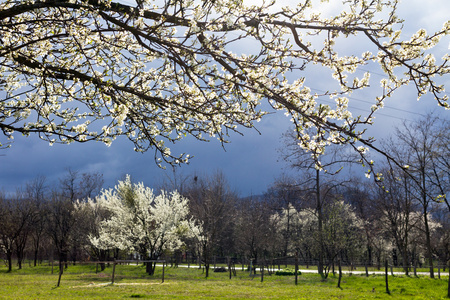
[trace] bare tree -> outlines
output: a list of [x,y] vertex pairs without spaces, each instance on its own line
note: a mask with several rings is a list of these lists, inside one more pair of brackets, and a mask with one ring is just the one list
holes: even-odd
[[34,259],[34,266],[38,265],[37,264],[38,256],[41,245],[42,238],[45,233],[46,223],[46,211],[47,207],[45,203],[48,192],[47,193],[46,176],[41,175],[27,183],[25,189],[26,197],[32,201],[33,207],[33,214],[31,222],[31,230],[30,235],[32,242],[33,253]]
[[90,172],[81,173],[78,171],[68,168],[65,176],[60,179],[60,188],[63,196],[73,202],[79,199],[91,198],[96,196],[100,191],[102,187],[104,182],[103,175],[97,172]]
[[8,272],[12,271],[12,256],[14,252],[17,254],[19,269],[22,267],[23,255],[30,229],[30,221],[32,216],[33,210],[32,206],[30,204],[31,202],[23,198],[23,194],[19,191],[17,191],[13,198],[9,199],[4,195],[0,194],[0,214],[0,243],[5,252],[8,264]]
[[203,229],[203,237],[200,250],[204,261],[206,272],[205,276],[209,277],[209,269],[214,255],[224,256],[230,253],[234,247],[233,234],[235,219],[236,194],[231,190],[223,174],[219,171],[214,174],[205,178],[193,177],[193,181],[186,193],[189,200],[191,214],[200,222]]
[[189,181],[192,180],[191,176],[178,172],[179,168],[175,167],[177,166],[172,166],[171,169],[172,172],[168,173],[169,172],[163,173],[166,175],[165,176],[159,184],[159,190],[172,191],[178,191],[182,195],[187,187],[186,185],[189,184]]
[[345,148],[339,147],[335,145],[330,145],[325,148],[318,146],[325,142],[320,132],[317,132],[316,139],[313,146],[310,147],[310,151],[305,151],[298,141],[298,137],[294,131],[288,131],[283,135],[284,147],[280,149],[281,155],[283,159],[290,164],[291,168],[298,170],[309,175],[303,176],[306,180],[298,185],[310,188],[309,193],[315,196],[315,209],[317,213],[318,223],[318,236],[320,248],[318,255],[318,272],[324,278],[324,249],[323,224],[324,220],[323,209],[327,196],[340,182],[336,182],[329,176],[338,174],[343,169],[344,165],[357,162],[357,157],[351,152],[347,152]]
[[70,252],[72,239],[74,231],[77,225],[77,212],[73,203],[70,198],[67,198],[62,194],[56,191],[53,191],[47,204],[47,212],[46,216],[47,218],[46,222],[47,226],[46,230],[52,241],[58,256],[60,266],[60,270],[62,273],[63,263],[67,266],[68,256]]
[[32,180],[26,183],[25,187],[25,191],[27,198],[36,200],[37,202],[41,202],[45,200],[45,197],[48,189],[46,181],[47,181],[46,177],[43,175],[39,175]]
[[[419,221],[413,214],[417,208],[414,202],[411,191],[411,179],[402,170],[386,169],[383,173],[384,175],[383,186],[377,189],[375,201],[382,219],[384,226],[384,230],[395,242],[396,247],[399,251],[402,259],[402,265],[407,276],[409,273],[410,258],[409,251],[411,240],[410,235],[412,228]],[[394,257],[394,264],[396,264],[397,257]]]
[[447,196],[447,194],[450,189],[450,137],[448,133],[450,130],[450,120],[440,119],[437,122],[433,135],[437,141],[434,155],[431,158],[431,173],[430,180],[432,183],[438,190],[440,194],[435,199],[436,202],[443,203],[446,205],[448,212],[450,212],[450,201]]
[[[61,201],[69,201],[74,204],[78,201],[96,196],[101,190],[103,183],[103,175],[97,172],[93,173],[81,173],[78,171],[68,168],[65,176],[60,179],[60,189],[57,198],[61,198]],[[82,236],[87,233],[83,231],[83,226],[77,226],[72,229],[78,232],[72,234],[70,243],[71,247],[70,251],[67,253],[71,255],[71,260],[75,262],[80,254],[80,252],[83,247],[83,240]],[[76,213],[75,209],[72,213]]]
[[364,262],[368,265],[373,263],[374,251],[376,251],[374,244],[381,230],[378,228],[379,222],[376,221],[381,217],[376,208],[375,195],[373,191],[373,186],[371,182],[354,176],[341,190],[341,193],[347,203],[351,204],[354,208],[356,213],[361,219],[365,221],[363,224],[366,244],[366,250],[364,256]]
[[430,277],[434,279],[433,257],[431,241],[431,233],[429,223],[429,217],[432,206],[441,194],[441,190],[434,184],[436,181],[436,174],[435,169],[437,157],[441,156],[439,138],[442,134],[437,125],[440,120],[435,117],[429,116],[416,122],[404,123],[401,128],[397,128],[395,136],[396,140],[403,145],[404,153],[408,153],[408,157],[399,157],[398,160],[406,162],[402,169],[412,178],[412,184],[410,186],[411,194],[414,199],[421,207],[424,225],[424,232],[426,243],[427,255],[430,271]]
[[79,172],[68,168],[67,170],[67,174],[63,177],[60,180],[60,184],[61,196],[73,202],[79,198],[79,194],[78,183]]
[[252,196],[239,200],[236,218],[236,229],[235,233],[236,249],[244,255],[244,257],[252,258],[256,260],[261,256],[268,253],[275,254],[273,250],[278,248],[276,237],[272,233],[270,219],[270,214],[272,211],[269,207],[267,202]]
[[86,172],[81,174],[81,178],[79,180],[78,192],[79,198],[80,199],[92,198],[98,195],[100,192],[104,183],[103,174],[96,172]]
[[434,214],[435,218],[439,222],[441,226],[437,230],[437,237],[436,250],[436,254],[439,259],[439,261],[442,265],[446,266],[450,260],[450,212],[442,209]]
[[5,193],[0,193],[0,222],[2,225],[0,228],[0,242],[2,246],[2,250],[4,251],[8,265],[8,272],[12,272],[12,263],[13,247],[14,239],[16,235],[12,222],[12,205],[11,201],[7,199]]

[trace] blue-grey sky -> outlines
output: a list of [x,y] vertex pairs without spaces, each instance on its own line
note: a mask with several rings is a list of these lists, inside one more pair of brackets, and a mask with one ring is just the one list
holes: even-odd
[[[111,187],[125,174],[131,174],[134,181],[141,181],[152,187],[157,187],[167,176],[171,176],[171,170],[164,171],[156,166],[152,150],[143,154],[134,152],[132,143],[125,138],[119,138],[109,148],[99,142],[92,142],[83,144],[57,145],[49,146],[47,142],[39,140],[36,136],[25,138],[16,133],[14,143],[10,149],[0,151],[5,156],[0,156],[0,189],[11,192],[39,175],[46,175],[49,186],[58,184],[58,179],[65,175],[67,167],[82,172],[99,172],[104,175],[105,187]],[[280,137],[290,126],[289,118],[282,113],[274,113],[265,117],[256,126],[260,133],[250,129],[242,129],[243,136],[234,133],[230,138],[231,143],[225,145],[225,151],[217,140],[207,143],[188,138],[171,147],[172,153],[188,153],[194,156],[190,164],[177,168],[177,174],[188,175],[195,173],[210,174],[220,169],[225,175],[231,187],[242,196],[263,193],[284,170],[285,166],[279,159],[277,149],[281,147]],[[399,89],[397,94],[386,103],[386,107],[377,114],[374,126],[368,129],[368,135],[381,139],[391,132],[393,127],[400,125],[401,119],[415,120],[422,114],[436,110],[441,116],[448,117],[448,112],[438,109],[435,101],[428,96],[417,102],[414,87]],[[439,30],[444,22],[450,18],[450,8],[447,0],[429,0],[425,2],[417,0],[404,0],[399,7],[399,16],[405,20],[405,33],[411,34],[422,27],[431,32]],[[371,89],[351,95],[350,105],[354,114],[365,114],[373,103],[373,92],[379,92],[379,81],[383,76],[379,70],[371,71]],[[334,85],[330,74],[317,73],[311,69],[300,75],[308,77],[306,84],[320,92]],[[449,52],[449,39],[443,40],[436,50],[437,57]],[[365,50],[365,45],[351,40],[346,47],[361,50],[358,55]],[[450,86],[450,79],[443,80]],[[281,1],[288,4],[296,1]]]

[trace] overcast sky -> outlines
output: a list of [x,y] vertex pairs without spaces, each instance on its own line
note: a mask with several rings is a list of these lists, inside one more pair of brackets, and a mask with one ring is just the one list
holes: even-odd
[[[152,187],[157,187],[167,176],[171,176],[171,170],[165,171],[157,167],[153,160],[154,156],[152,151],[143,154],[134,152],[132,143],[125,138],[119,138],[109,148],[101,143],[93,143],[50,146],[36,137],[25,138],[16,134],[14,143],[10,149],[0,151],[5,156],[0,156],[0,189],[11,192],[39,175],[46,175],[49,186],[57,184],[68,168],[82,172],[99,172],[104,175],[105,187],[111,187],[125,174],[131,174],[134,181],[141,181]],[[209,174],[219,170],[225,174],[231,186],[242,196],[255,195],[264,193],[270,184],[284,171],[285,166],[279,159],[277,149],[281,147],[280,135],[291,127],[289,120],[282,112],[266,116],[256,127],[261,134],[254,130],[243,129],[244,137],[237,134],[231,135],[231,143],[226,145],[224,150],[216,139],[208,143],[187,139],[171,147],[172,153],[188,153],[194,156],[190,164],[177,169],[177,173],[185,176],[196,173],[200,175]],[[380,140],[392,131],[392,127],[400,125],[401,119],[414,120],[428,112],[434,111],[444,117],[448,117],[449,113],[437,108],[436,102],[430,97],[425,97],[418,103],[412,86],[398,92],[377,115],[374,126],[368,129],[368,133]],[[450,9],[447,0],[404,0],[399,7],[399,16],[405,20],[405,30],[410,34],[423,26],[429,33],[439,30],[444,22],[450,18]],[[355,114],[365,114],[373,103],[370,89],[361,93],[355,93],[350,99],[350,106]],[[316,74],[312,69],[303,74],[308,78],[306,84],[319,92],[328,89],[332,77]],[[379,92],[379,81],[383,75],[377,70],[371,72],[372,91]],[[449,42],[447,38],[436,50],[436,56],[440,57],[449,51]],[[350,41],[346,47],[364,50],[364,44],[360,44],[356,41]],[[447,86],[450,86],[450,80],[446,79]]]

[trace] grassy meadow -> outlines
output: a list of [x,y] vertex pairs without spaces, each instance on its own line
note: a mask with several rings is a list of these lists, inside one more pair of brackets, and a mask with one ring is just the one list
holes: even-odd
[[337,276],[330,275],[327,280],[322,281],[319,275],[315,274],[304,273],[298,277],[298,285],[295,285],[293,276],[263,276],[265,281],[261,282],[261,277],[249,277],[249,273],[237,267],[237,276],[229,279],[229,273],[218,273],[210,272],[210,277],[205,280],[203,271],[197,267],[185,268],[165,268],[165,282],[161,283],[162,268],[157,268],[155,275],[151,277],[146,274],[144,266],[130,265],[120,265],[116,267],[115,283],[111,285],[112,266],[108,267],[102,272],[96,273],[96,265],[70,265],[62,277],[60,287],[56,287],[59,275],[55,266],[53,275],[51,265],[32,267],[25,265],[23,270],[14,269],[11,273],[6,273],[6,268],[3,264],[0,268],[0,299],[133,299],[137,298],[158,299],[314,299],[447,299],[448,272],[439,279],[431,279],[426,276],[389,276],[389,284],[390,294],[386,293],[384,275],[371,275],[367,277],[360,275],[344,275],[341,284],[341,289],[337,288]]

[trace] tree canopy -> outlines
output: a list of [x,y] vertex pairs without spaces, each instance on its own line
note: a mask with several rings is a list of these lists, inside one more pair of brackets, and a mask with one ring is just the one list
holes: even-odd
[[[437,60],[430,51],[442,38],[450,33],[450,21],[438,32],[430,34],[421,29],[409,39],[403,40],[401,36],[402,21],[396,16],[397,0],[344,0],[341,12],[332,17],[325,17],[313,11],[322,1],[303,0],[296,6],[277,9],[274,2],[264,2],[254,6],[240,0],[190,1],[164,0],[158,1],[144,0],[132,5],[106,0],[35,0],[25,1],[1,0],[0,5],[0,128],[3,133],[0,145],[7,146],[16,131],[26,136],[35,133],[51,143],[66,143],[96,140],[109,144],[118,136],[127,136],[134,144],[136,151],[155,150],[155,160],[177,164],[189,161],[189,154],[171,154],[168,145],[190,135],[202,141],[216,136],[222,143],[228,142],[229,132],[238,132],[245,127],[252,128],[256,122],[266,114],[263,103],[267,101],[274,109],[283,110],[292,117],[301,147],[310,150],[331,144],[351,144],[362,156],[368,147],[376,149],[372,139],[364,134],[364,127],[373,122],[373,115],[398,88],[411,83],[416,87],[418,98],[430,92],[441,107],[449,108],[448,98],[438,77],[449,73],[449,55]],[[355,90],[369,88],[370,72],[358,78],[354,72],[367,64],[378,64],[386,75],[380,82],[382,89],[366,116],[353,116],[349,109],[348,95]],[[306,69],[317,64],[328,69],[341,87],[318,96],[305,83]],[[336,43],[356,35],[368,50],[363,53],[338,54]],[[332,105],[322,104],[320,96],[329,96],[336,102]],[[314,135],[308,134],[310,128],[316,128]]]
[[136,251],[145,258],[157,259],[165,250],[176,250],[183,245],[182,237],[192,235],[191,230],[198,231],[193,220],[188,217],[189,209],[188,200],[184,198],[177,192],[167,193],[163,192],[157,197],[150,188],[146,187],[141,183],[133,184],[128,174],[126,179],[118,183],[114,189],[105,190],[95,199],[91,199],[79,205],[83,206],[88,205],[94,208],[99,207],[109,212],[110,216],[99,222],[97,234],[89,237],[92,244],[96,247],[102,249],[116,248]]

